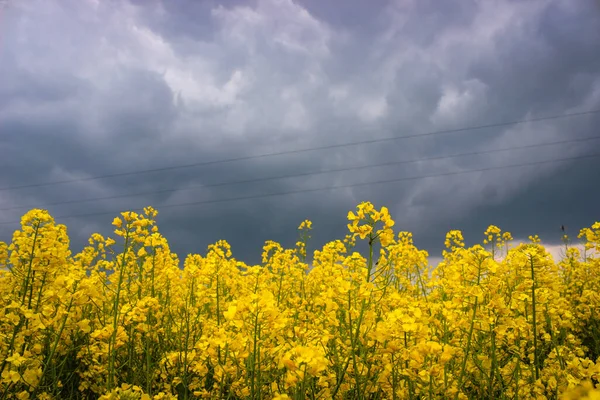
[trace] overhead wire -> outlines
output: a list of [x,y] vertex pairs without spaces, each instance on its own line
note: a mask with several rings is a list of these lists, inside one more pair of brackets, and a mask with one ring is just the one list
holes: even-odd
[[377,138],[352,142],[281,151],[216,160],[185,164],[148,169],[92,176],[88,177],[47,182],[12,186],[0,188],[0,191],[6,191],[51,186],[96,180],[151,173],[205,166],[264,158],[276,156],[296,154],[315,151],[386,142],[415,138],[419,138],[470,131],[515,125],[582,116],[599,114],[600,110],[589,110],[591,111],[578,112],[526,119],[473,126],[406,135],[389,137]]
[[406,160],[400,160],[346,167],[334,168],[308,172],[267,177],[254,178],[241,180],[208,184],[188,186],[183,188],[172,188],[133,193],[83,199],[68,200],[34,205],[23,205],[0,208],[0,211],[5,211],[29,208],[43,208],[53,206],[77,204],[108,200],[152,195],[219,187],[262,182],[277,180],[320,175],[331,173],[352,171],[372,168],[417,163],[428,161],[436,161],[454,158],[476,156],[496,153],[564,144],[581,143],[600,139],[600,135],[563,140],[502,148],[462,153],[449,155],[428,157]]
[[[218,203],[230,202],[273,197],[332,190],[355,187],[376,185],[432,178],[449,176],[488,171],[539,165],[568,161],[576,161],[600,157],[600,153],[596,153],[549,160],[531,162],[509,165],[466,170],[448,172],[418,176],[397,178],[372,181],[349,184],[336,185],[316,188],[293,190],[273,193],[234,197],[192,202],[160,205],[160,209],[188,207]],[[73,215],[65,215],[53,217],[56,220],[60,219],[81,218],[108,215],[115,215],[121,213],[122,209],[117,211],[106,211]],[[3,221],[0,225],[15,224],[20,223],[20,221]],[[139,212],[143,211],[143,208],[129,210]]]

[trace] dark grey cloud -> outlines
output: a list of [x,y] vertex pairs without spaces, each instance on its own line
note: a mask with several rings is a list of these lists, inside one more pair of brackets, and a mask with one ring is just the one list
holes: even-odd
[[[3,11],[0,54],[0,155],[5,172],[0,178],[0,187],[64,180],[357,141],[600,109],[599,7],[592,2],[542,1],[470,1],[466,2],[386,1],[375,7],[362,1],[330,2],[280,0],[183,2],[118,0],[52,1],[9,2]],[[212,184],[385,162],[482,151],[596,135],[600,116],[586,116],[300,153],[66,184],[0,191],[1,221],[15,221],[30,207],[64,201],[160,191],[142,196],[48,206],[54,216],[91,215],[57,220],[67,224],[77,252],[92,232],[111,233],[110,221],[120,211],[152,205],[159,209],[159,226],[181,258],[191,252],[204,252],[207,245],[222,238],[230,241],[238,258],[257,263],[264,240],[277,240],[290,247],[296,240],[296,227],[304,218],[314,219],[313,249],[345,234],[346,212],[365,199],[390,208],[399,229],[414,231],[418,245],[438,255],[448,229],[463,229],[469,241],[477,241],[489,223],[511,231],[519,240],[535,232],[555,244],[561,223],[577,230],[599,219],[596,205],[600,195],[593,183],[600,161],[592,159],[418,179],[408,178],[600,153],[600,141],[524,149],[473,156],[218,187]],[[406,178],[402,182],[178,207],[168,205],[198,203],[365,182]],[[2,224],[0,238],[7,241],[18,224]]]

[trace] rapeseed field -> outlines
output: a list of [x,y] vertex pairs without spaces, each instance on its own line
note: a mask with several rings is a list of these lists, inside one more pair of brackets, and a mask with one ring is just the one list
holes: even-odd
[[536,235],[526,243],[514,244],[510,234],[490,225],[479,244],[468,248],[460,231],[448,231],[441,263],[430,266],[427,252],[416,247],[409,232],[398,232],[388,210],[366,202],[347,214],[349,234],[306,256],[313,223],[301,222],[297,246],[287,250],[274,241],[264,244],[261,265],[251,266],[235,259],[226,240],[210,245],[205,255],[188,255],[182,264],[156,226],[157,210],[147,207],[143,213],[125,212],[114,220],[114,238],[93,234],[80,254],[71,254],[66,226],[57,224],[46,210],[35,209],[25,214],[10,244],[0,243],[0,399],[549,399],[599,399],[600,366],[600,221],[580,231],[583,251],[570,244],[571,238],[565,237],[565,257],[555,261]]

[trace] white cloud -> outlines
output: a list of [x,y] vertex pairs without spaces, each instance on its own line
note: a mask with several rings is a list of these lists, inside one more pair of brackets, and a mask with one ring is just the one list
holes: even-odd
[[262,45],[270,42],[289,52],[302,54],[309,57],[323,57],[329,55],[329,43],[332,33],[328,27],[314,17],[305,9],[291,0],[259,0],[256,8],[245,6],[237,6],[230,8],[219,6],[212,11],[213,15],[221,24],[222,28],[221,33],[226,39],[243,47],[249,46],[252,53],[262,44],[258,41],[263,41]]
[[364,100],[360,106],[359,113],[362,120],[366,122],[371,122],[381,118],[385,117],[388,111],[388,105],[386,99],[383,97],[379,97],[377,98]]
[[329,97],[333,102],[336,105],[341,103],[349,97],[349,89],[347,85],[335,85],[337,86],[332,86],[328,89],[329,95]]
[[475,79],[470,79],[459,84],[452,83],[446,84],[442,90],[442,95],[439,100],[438,105],[430,119],[438,126],[454,126],[462,121],[469,120],[472,115],[478,115],[480,112],[485,111],[486,105],[487,86],[479,80]]
[[307,130],[310,126],[310,118],[304,105],[300,102],[295,102],[290,104],[284,116],[283,121],[283,127],[287,129],[300,130]]

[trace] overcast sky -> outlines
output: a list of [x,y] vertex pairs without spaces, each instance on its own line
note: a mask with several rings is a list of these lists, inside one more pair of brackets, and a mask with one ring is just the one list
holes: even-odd
[[[9,241],[20,217],[30,208],[42,206],[68,227],[74,253],[78,252],[93,232],[111,234],[111,221],[121,211],[152,205],[159,210],[158,225],[182,260],[189,253],[205,253],[207,245],[224,238],[233,245],[234,256],[250,263],[258,262],[264,240],[275,240],[293,247],[299,223],[306,218],[314,220],[312,250],[346,234],[346,213],[365,199],[390,209],[398,230],[413,231],[417,245],[439,256],[447,230],[462,229],[470,245],[481,240],[487,225],[495,224],[522,240],[536,233],[549,245],[558,243],[563,223],[572,234],[600,219],[600,156],[600,139],[578,140],[599,135],[600,113],[414,137],[418,134],[600,110],[600,3],[595,0],[419,0],[372,1],[270,0],[240,1],[192,0],[4,0],[0,18],[0,189],[0,240]],[[288,154],[92,180],[84,178],[282,152]],[[422,161],[310,175],[315,172],[418,159]],[[77,179],[72,183],[17,188],[13,187]],[[397,182],[357,186],[350,185],[384,180]],[[304,174],[294,178],[255,181],[259,179]],[[330,146],[372,140],[360,145],[337,147]],[[328,146],[320,151],[288,152]],[[246,180],[254,182],[215,186],[224,183]],[[404,136],[411,138],[382,141],[377,139]],[[465,153],[474,155],[449,158],[442,157]],[[219,202],[242,197],[254,199]]]

